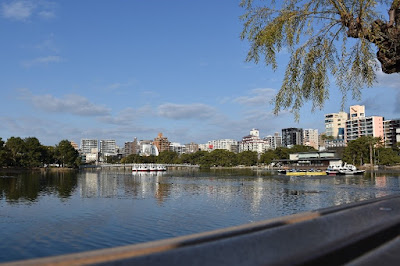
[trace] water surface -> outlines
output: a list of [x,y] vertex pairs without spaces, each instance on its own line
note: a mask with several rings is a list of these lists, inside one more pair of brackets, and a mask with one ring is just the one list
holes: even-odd
[[97,171],[8,174],[0,172],[0,262],[62,254],[119,246],[207,231],[336,205],[380,197],[400,192],[400,174],[387,172],[367,173],[363,176],[341,176],[289,177],[266,171],[240,170],[217,170],[215,171],[177,171],[155,174],[148,174],[124,172]]

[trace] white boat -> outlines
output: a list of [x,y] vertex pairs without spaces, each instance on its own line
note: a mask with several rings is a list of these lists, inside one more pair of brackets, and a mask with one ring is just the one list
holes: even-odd
[[354,165],[345,163],[344,165],[329,165],[326,171],[327,175],[357,175],[362,174],[366,171],[357,169]]
[[132,172],[142,172],[159,171],[166,171],[166,166],[162,164],[146,164],[142,163],[144,164],[133,164],[132,168]]

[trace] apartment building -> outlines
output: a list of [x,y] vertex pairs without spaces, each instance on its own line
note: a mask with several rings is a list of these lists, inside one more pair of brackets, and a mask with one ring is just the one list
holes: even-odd
[[153,144],[154,145],[157,147],[158,151],[159,152],[168,151],[170,146],[170,142],[167,137],[164,137],[162,133],[159,133],[157,137],[154,139]]
[[348,118],[348,114],[345,112],[338,112],[340,113],[335,113],[325,114],[325,118],[324,123],[325,121],[325,132],[326,136],[329,136],[334,138],[335,139],[344,139],[344,136],[345,132],[346,122]]
[[383,121],[383,117],[379,116],[373,116],[369,117],[357,117],[346,121],[345,141],[347,143],[360,137],[365,136],[380,137],[384,139]]
[[295,145],[303,145],[303,129],[301,128],[285,128],[283,129],[282,130],[282,145],[285,147],[291,147]]
[[214,140],[208,141],[208,148],[211,150],[222,149],[227,150],[233,152],[237,151],[237,146],[238,148],[239,143],[237,140],[229,139],[222,139],[218,140]]
[[124,155],[127,156],[131,155],[132,154],[138,154],[139,150],[140,150],[140,146],[137,140],[137,138],[134,138],[134,141],[130,142],[125,142],[124,147]]
[[239,145],[239,152],[248,151],[254,151],[260,154],[265,152],[265,151],[269,149],[269,147],[267,144],[267,142],[259,137],[259,133],[258,129],[253,129],[250,131],[250,135],[243,137],[242,140]]
[[279,132],[275,132],[274,135],[269,135],[265,137],[264,136],[264,141],[266,141],[268,147],[269,145],[270,149],[275,149],[282,146],[282,136],[280,136]]
[[309,146],[312,147],[317,150],[319,149],[319,138],[318,129],[304,129],[303,132],[303,145]]
[[397,145],[397,142],[399,142],[396,138],[397,135],[396,130],[400,128],[400,119],[395,119],[391,120],[386,120],[383,122],[384,134],[384,139],[383,139],[385,147],[393,147]]

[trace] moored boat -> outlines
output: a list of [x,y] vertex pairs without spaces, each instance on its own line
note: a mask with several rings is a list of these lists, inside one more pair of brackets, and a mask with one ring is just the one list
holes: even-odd
[[357,169],[354,165],[345,163],[344,165],[331,165],[327,167],[326,174],[329,175],[360,175],[364,173],[366,171]]
[[133,164],[132,169],[133,172],[145,172],[162,171],[166,171],[166,166],[162,164],[146,164],[142,163],[144,164]]

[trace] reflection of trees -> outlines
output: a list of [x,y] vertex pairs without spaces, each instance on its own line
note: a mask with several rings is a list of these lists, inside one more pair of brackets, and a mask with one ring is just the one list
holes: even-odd
[[5,198],[10,201],[17,201],[21,200],[32,201],[36,201],[39,195],[51,194],[56,193],[59,198],[69,198],[72,194],[77,185],[77,174],[74,172],[49,172],[35,172],[25,173],[4,178],[0,178],[0,186],[1,198]]

